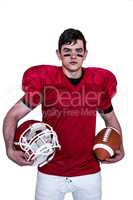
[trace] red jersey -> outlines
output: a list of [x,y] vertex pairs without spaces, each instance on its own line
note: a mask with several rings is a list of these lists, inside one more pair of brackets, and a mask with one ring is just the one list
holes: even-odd
[[64,176],[76,176],[95,173],[100,170],[100,166],[93,153],[93,147],[95,135],[96,121],[96,110],[104,110],[108,109],[111,105],[111,99],[116,91],[116,79],[114,75],[109,71],[104,69],[91,67],[87,68],[83,68],[83,77],[78,84],[74,85],[71,83],[69,79],[65,76],[61,67],[45,65],[41,65],[39,66],[35,66],[30,68],[24,73],[22,85],[25,94],[22,99],[25,104],[30,107],[33,108],[40,104],[42,105],[42,117],[44,122],[50,124],[57,133],[59,142],[61,146],[61,150],[57,151],[52,161],[45,165],[39,168],[41,172],[53,175]]

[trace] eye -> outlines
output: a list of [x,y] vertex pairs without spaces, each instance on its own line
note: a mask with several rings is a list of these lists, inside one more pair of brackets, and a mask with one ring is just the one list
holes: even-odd
[[76,51],[78,53],[83,53],[83,49],[81,48],[77,48]]
[[67,48],[64,48],[63,51],[64,55],[62,56],[67,57],[71,56],[71,49]]
[[69,52],[70,54],[71,50],[72,49],[66,48],[64,48],[63,51],[64,53],[68,53]]

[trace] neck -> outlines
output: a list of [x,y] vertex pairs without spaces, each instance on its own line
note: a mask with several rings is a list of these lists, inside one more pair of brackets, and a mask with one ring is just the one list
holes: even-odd
[[62,67],[62,69],[65,75],[69,78],[77,79],[81,77],[82,75],[82,68],[78,69],[80,70],[74,71],[68,71],[66,68]]

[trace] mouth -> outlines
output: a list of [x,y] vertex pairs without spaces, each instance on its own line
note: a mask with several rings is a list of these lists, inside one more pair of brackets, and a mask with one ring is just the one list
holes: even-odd
[[69,63],[72,65],[76,65],[78,63],[74,61],[73,61]]

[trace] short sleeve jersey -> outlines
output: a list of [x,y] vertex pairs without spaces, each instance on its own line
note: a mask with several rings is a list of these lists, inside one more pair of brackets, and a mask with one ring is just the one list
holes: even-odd
[[95,136],[96,120],[96,111],[98,110],[103,111],[107,109],[111,106],[111,100],[116,92],[116,86],[117,84],[116,79],[112,72],[101,68],[93,67],[83,68],[84,73],[83,77],[78,84],[74,85],[70,82],[68,78],[63,73],[62,67],[45,65],[30,67],[24,74],[22,83],[22,87],[25,94],[22,98],[22,100],[28,107],[33,108],[41,104],[42,108],[42,121],[51,125],[56,132],[58,136],[59,142],[61,146],[61,150],[57,151],[53,159],[46,165],[39,167],[39,171],[49,174],[63,176],[76,176],[95,173],[100,171],[100,166],[94,155],[93,150],[94,140]]

